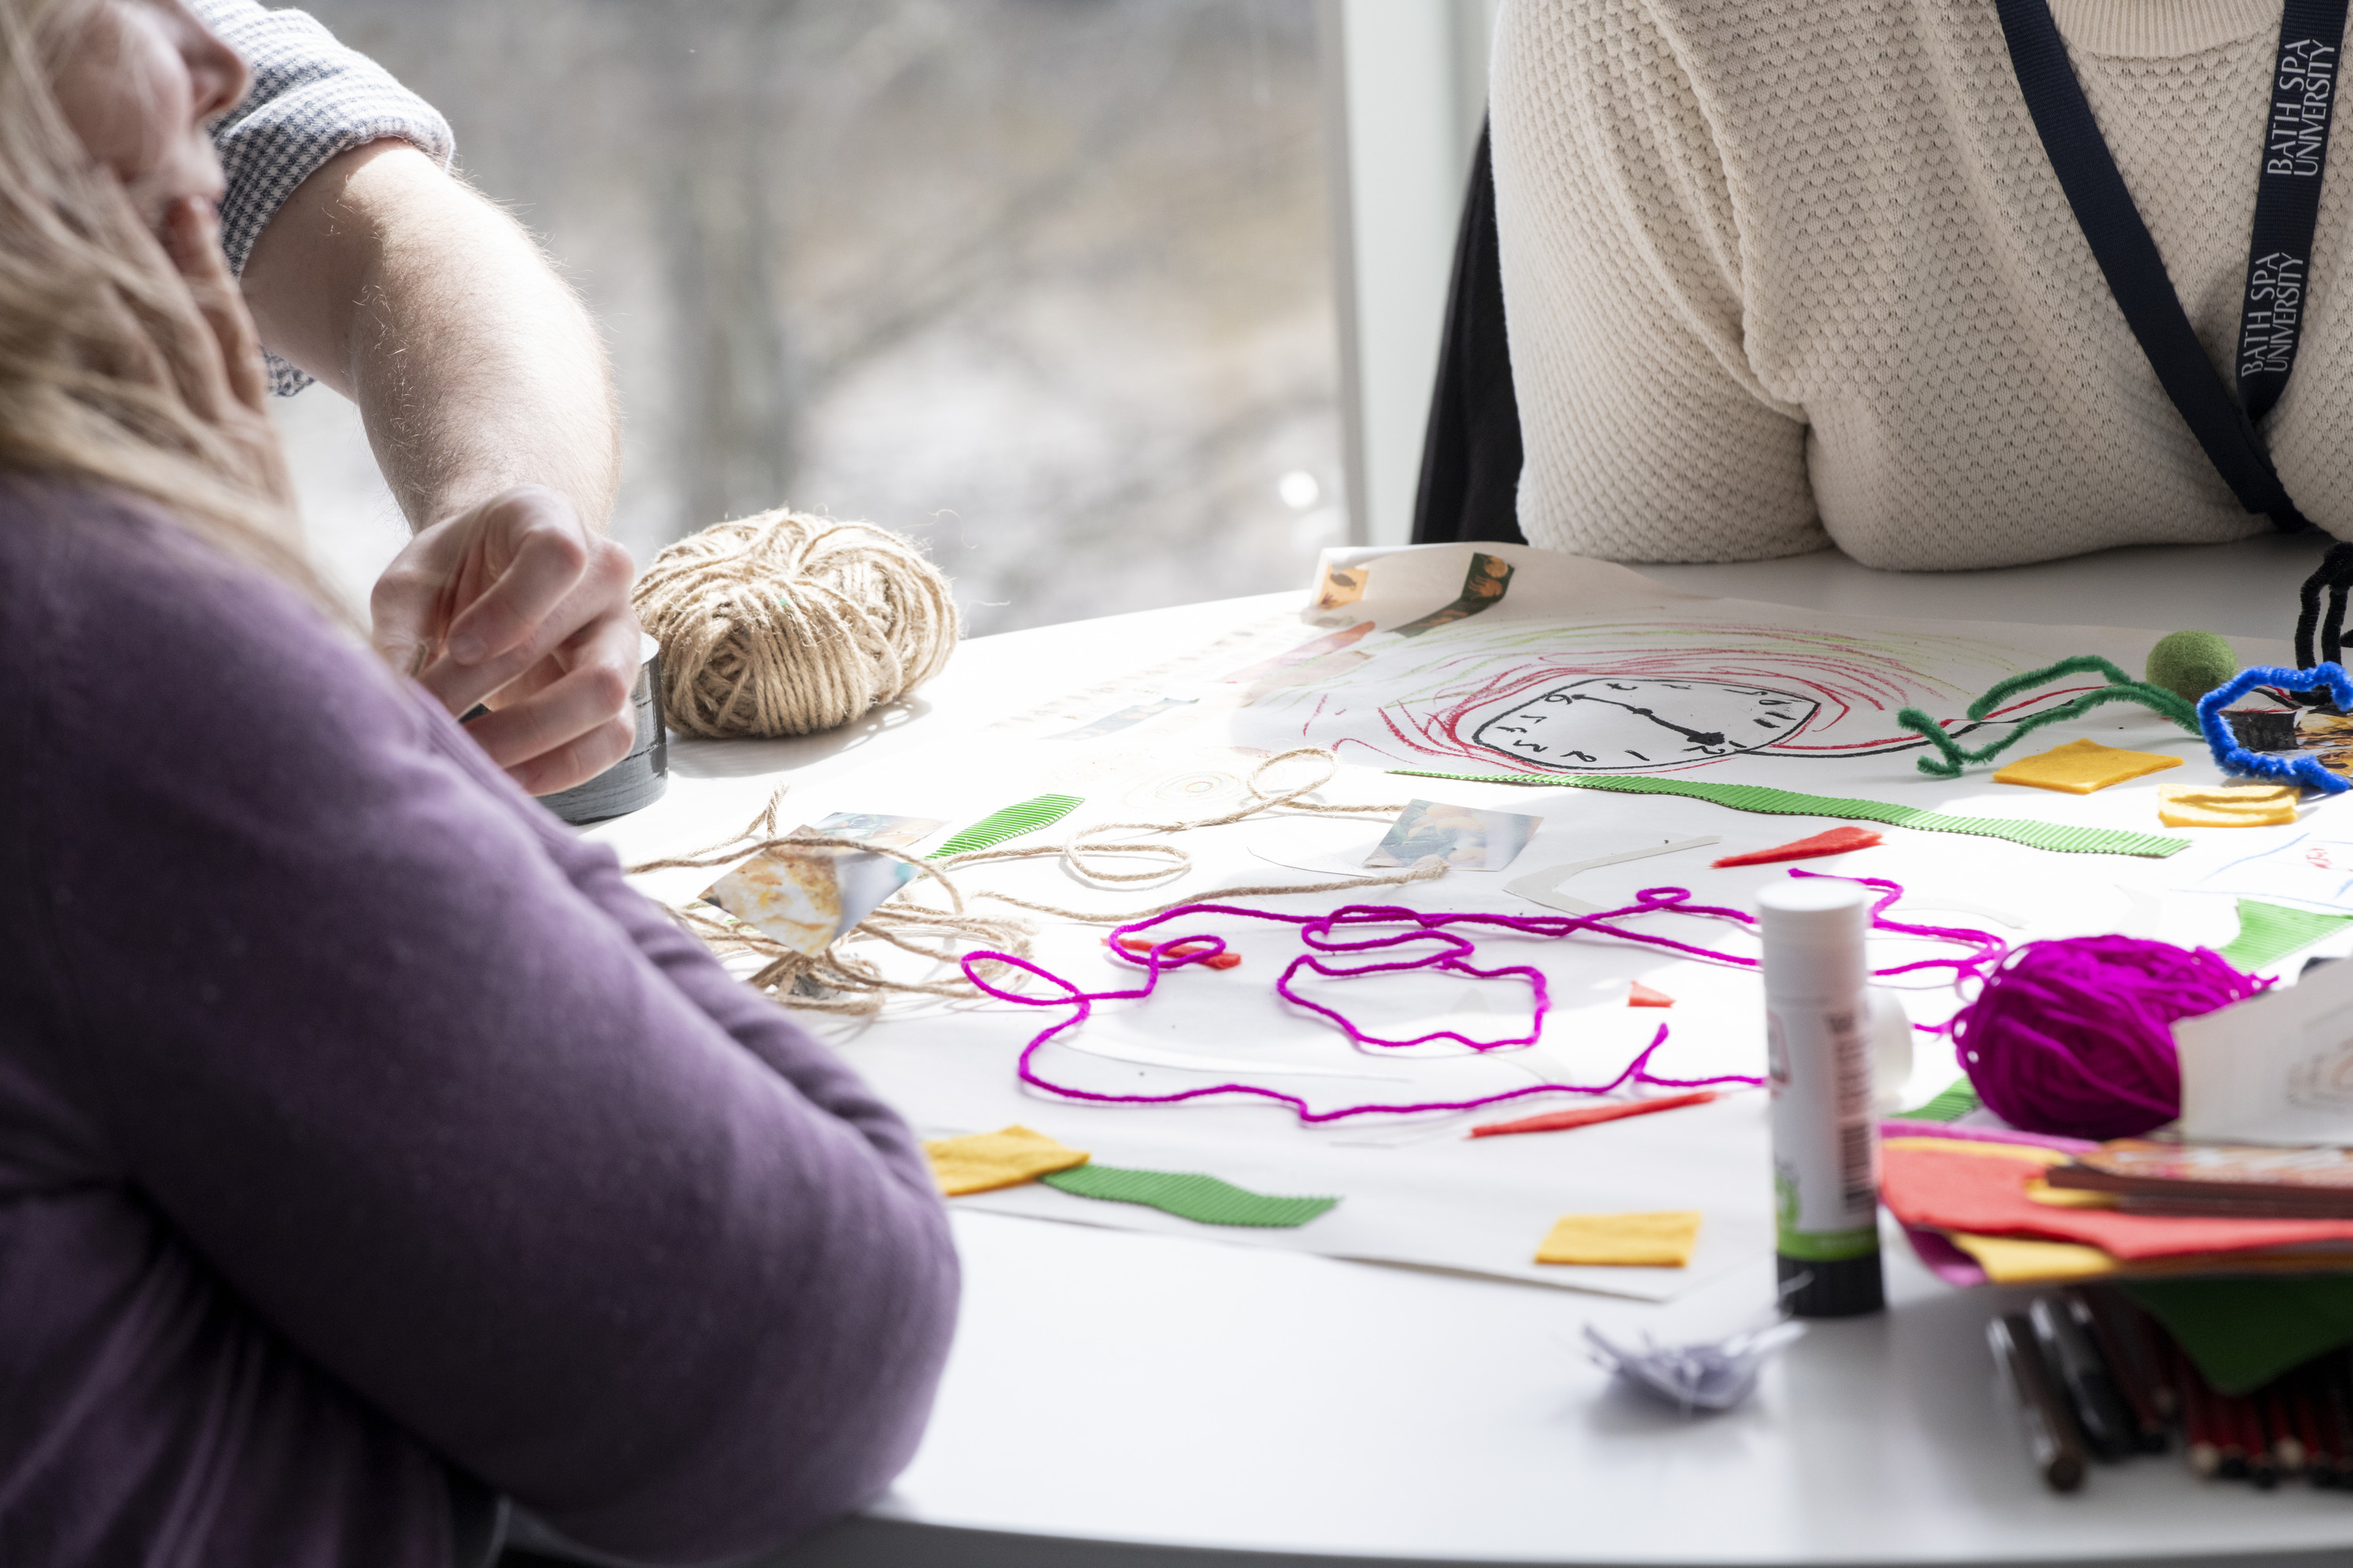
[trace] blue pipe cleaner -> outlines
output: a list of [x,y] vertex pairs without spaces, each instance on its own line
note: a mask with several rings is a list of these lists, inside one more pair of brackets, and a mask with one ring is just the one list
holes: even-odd
[[2341,711],[2353,712],[2353,679],[2338,663],[2324,662],[2304,671],[2277,667],[2257,667],[2242,670],[2229,681],[2200,698],[2196,707],[2200,730],[2218,765],[2227,773],[2297,784],[2330,795],[2346,793],[2353,784],[2323,766],[2315,756],[2304,756],[2291,763],[2249,751],[2238,743],[2221,710],[2260,686],[2292,690],[2327,689]]

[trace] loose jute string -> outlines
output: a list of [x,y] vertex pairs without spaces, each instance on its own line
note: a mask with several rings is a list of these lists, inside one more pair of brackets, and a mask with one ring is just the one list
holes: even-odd
[[871,939],[944,965],[959,965],[962,955],[947,947],[912,940],[924,934],[937,941],[979,943],[1027,957],[1035,927],[1018,918],[993,919],[966,911],[963,896],[940,868],[917,857],[858,839],[801,831],[781,835],[776,827],[786,790],[780,787],[745,829],[698,853],[643,862],[625,868],[628,876],[675,868],[728,867],[774,848],[831,847],[877,853],[909,863],[946,889],[952,908],[939,910],[913,902],[886,901],[836,942],[815,955],[801,952],[747,922],[737,921],[702,901],[671,909],[674,919],[720,953],[749,953],[765,961],[747,983],[785,1005],[806,1010],[853,1016],[872,1016],[892,994],[957,999],[973,1000],[983,994],[964,979],[902,980],[885,976],[877,964],[839,951],[851,939]]
[[704,529],[663,549],[633,590],[633,605],[646,629],[660,643],[664,715],[671,728],[703,738],[772,737],[804,734],[845,724],[914,688],[944,668],[959,637],[959,616],[948,580],[906,540],[874,524],[816,518],[781,509]]
[[[1108,842],[1104,836],[1124,832],[1171,834],[1226,826],[1273,810],[1394,817],[1405,805],[1334,805],[1310,802],[1303,798],[1327,784],[1337,771],[1337,757],[1326,748],[1303,746],[1261,761],[1244,783],[1248,803],[1223,815],[1186,821],[1101,823],[1080,829],[1061,844],[976,851],[952,858],[942,863],[952,869],[988,861],[1058,858],[1067,874],[1087,884],[1107,887],[1169,880],[1192,869],[1190,852],[1161,840]],[[1432,879],[1446,873],[1447,866],[1433,856],[1395,873],[1305,883],[1250,886],[1219,889],[1220,899],[1321,893],[1373,886],[1393,886]],[[1161,913],[1186,901],[1180,899],[1134,912],[1081,911],[985,889],[972,895],[1080,923],[1115,925]],[[1266,785],[1267,775],[1287,763],[1303,759],[1323,763],[1318,775],[1287,789]],[[1164,860],[1165,865],[1138,872],[1116,872],[1092,863],[1091,858],[1141,856]]]
[[[1401,805],[1331,805],[1301,798],[1327,784],[1338,766],[1331,752],[1312,746],[1281,753],[1262,762],[1245,783],[1250,803],[1227,814],[1191,821],[1098,824],[1080,830],[1060,844],[973,851],[935,862],[860,840],[777,829],[785,791],[781,788],[744,829],[697,853],[631,865],[629,876],[667,869],[731,866],[776,847],[835,846],[880,853],[913,865],[946,892],[952,907],[943,910],[914,900],[915,884],[888,900],[819,955],[807,955],[699,901],[672,910],[679,921],[721,952],[749,952],[765,961],[749,982],[787,1006],[861,1016],[875,1013],[893,993],[968,1000],[994,994],[964,979],[902,981],[885,977],[876,965],[839,951],[851,940],[873,939],[926,958],[971,970],[958,953],[909,940],[914,934],[976,942],[1027,959],[1035,926],[1018,918],[993,919],[971,912],[951,870],[997,861],[1058,857],[1071,875],[1091,884],[1113,886],[1172,879],[1192,869],[1190,853],[1160,840],[1101,843],[1098,836],[1113,832],[1176,833],[1228,825],[1272,809],[1394,816]],[[1446,866],[1434,857],[1388,875],[1219,889],[1222,898],[1307,894],[1430,880],[1445,873]],[[1144,911],[1079,911],[982,889],[969,895],[1082,923],[1118,925],[1176,907],[1181,899]],[[1261,784],[1271,769],[1299,758],[1323,762],[1319,775],[1294,787],[1269,791]],[[1167,864],[1144,872],[1117,872],[1093,863],[1100,858],[1136,855],[1156,858]]]

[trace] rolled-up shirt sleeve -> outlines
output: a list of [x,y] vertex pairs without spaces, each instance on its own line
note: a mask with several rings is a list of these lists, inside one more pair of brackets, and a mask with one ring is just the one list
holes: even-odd
[[[254,76],[250,92],[211,128],[228,185],[220,213],[223,244],[232,270],[241,274],[258,238],[290,195],[327,161],[353,148],[387,138],[406,140],[447,167],[454,155],[454,139],[447,119],[376,62],[340,43],[323,26],[300,10],[268,10],[254,0],[192,0],[195,12],[246,59]],[[273,353],[268,357],[274,393],[290,396],[312,379]]]

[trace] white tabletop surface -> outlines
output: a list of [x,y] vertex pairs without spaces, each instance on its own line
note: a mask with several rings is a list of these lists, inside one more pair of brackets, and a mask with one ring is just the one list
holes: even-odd
[[[1891,1245],[1887,1313],[1812,1328],[1739,1411],[1691,1422],[1614,1387],[1575,1348],[1583,1323],[1633,1331],[1726,1327],[1754,1306],[1705,1289],[1664,1308],[1504,1281],[967,1212],[955,1219],[966,1272],[962,1326],[924,1445],[895,1487],[863,1516],[776,1560],[782,1564],[1145,1565],[1264,1561],[1684,1564],[2353,1562],[2353,1495],[2196,1483],[2174,1457],[2103,1469],[2073,1498],[2042,1490],[1995,1396],[1981,1325],[2006,1294],[1947,1290]],[[1832,554],[1746,565],[1655,569],[1676,588],[1852,612],[2288,636],[2299,583],[2326,541],[2265,539],[2224,548],[2126,551],[2031,569],[1932,576],[1874,574]],[[918,699],[832,735],[789,742],[676,744],[670,796],[649,811],[596,831],[628,853],[706,841],[739,826],[776,784],[876,759],[960,725],[1018,710],[1069,684],[1074,668],[1104,674],[1168,656],[1290,595],[1121,616],[973,641]]]

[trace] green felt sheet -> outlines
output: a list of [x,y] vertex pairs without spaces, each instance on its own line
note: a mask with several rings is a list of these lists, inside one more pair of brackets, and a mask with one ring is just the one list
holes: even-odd
[[2327,937],[2353,921],[2353,916],[2316,912],[2241,898],[2237,903],[2240,931],[2231,942],[2219,951],[2220,957],[2242,971],[2253,971]]
[[2211,1279],[2126,1282],[2121,1289],[2160,1321],[2207,1379],[2221,1393],[2235,1394],[2251,1391],[2313,1357],[2353,1341],[2353,1275],[2326,1275],[2305,1278]]
[[1304,1225],[1337,1205],[1337,1197],[1282,1197],[1256,1194],[1208,1175],[1114,1168],[1091,1163],[1039,1177],[1044,1184],[1079,1196],[1151,1206],[1201,1224],[1288,1229]]
[[1600,790],[1615,793],[1672,795],[1700,799],[1744,812],[1868,821],[1926,831],[1952,833],[2002,839],[2049,851],[2165,858],[2189,847],[2189,839],[2161,835],[2036,821],[1957,816],[1867,799],[1815,795],[1765,786],[1630,775],[1583,775],[1475,774],[1394,768],[1391,773],[1477,783]]
[[987,849],[1013,837],[1058,823],[1083,803],[1082,796],[1049,794],[1001,809],[955,835],[932,853],[933,859]]

